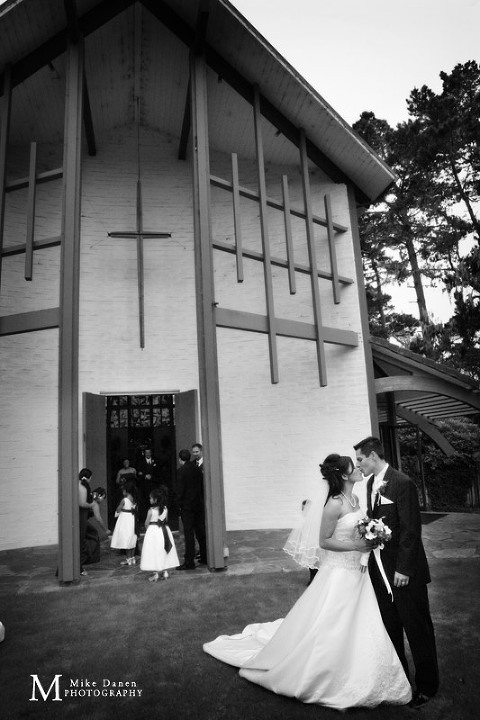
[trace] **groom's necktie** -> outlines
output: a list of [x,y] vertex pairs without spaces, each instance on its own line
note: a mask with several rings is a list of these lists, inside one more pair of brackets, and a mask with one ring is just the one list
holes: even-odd
[[379,490],[382,485],[382,481],[374,478],[372,486],[371,502],[372,508],[372,512],[379,504],[380,498],[380,494]]

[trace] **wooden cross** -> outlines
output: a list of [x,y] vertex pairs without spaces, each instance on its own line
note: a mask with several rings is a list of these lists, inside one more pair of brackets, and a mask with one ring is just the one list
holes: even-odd
[[144,319],[144,272],[143,249],[143,240],[149,238],[166,238],[171,237],[171,233],[165,232],[143,231],[142,199],[141,180],[137,179],[137,193],[136,214],[137,226],[135,231],[120,231],[108,233],[108,236],[114,238],[135,238],[137,242],[137,263],[138,285],[139,311],[139,323],[140,345],[142,350],[145,346]]

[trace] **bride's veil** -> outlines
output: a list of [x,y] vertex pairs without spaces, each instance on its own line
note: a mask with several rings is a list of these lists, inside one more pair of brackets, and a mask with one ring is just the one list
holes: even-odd
[[300,565],[306,568],[316,569],[320,565],[324,551],[320,547],[320,529],[323,511],[328,496],[329,488],[328,482],[321,477],[318,492],[305,511],[304,515],[298,526],[293,529],[290,534],[283,549],[288,554]]

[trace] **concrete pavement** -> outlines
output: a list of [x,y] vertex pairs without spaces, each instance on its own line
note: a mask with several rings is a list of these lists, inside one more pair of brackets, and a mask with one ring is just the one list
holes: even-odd
[[[257,530],[231,531],[227,533],[227,543],[229,551],[225,573],[229,575],[241,575],[271,572],[305,572],[282,549],[290,529],[276,530]],[[456,559],[480,558],[480,513],[422,513],[423,538],[428,560]],[[0,552],[0,596],[21,593],[43,593],[56,592],[63,589],[54,576],[57,563],[57,546],[45,546],[36,548],[25,548]],[[102,555],[100,563],[86,566],[89,575],[81,578],[80,583],[121,583],[144,582],[146,574],[141,571],[138,564],[134,567],[120,566],[121,555],[118,551],[110,550],[108,540],[102,544]],[[187,581],[208,576],[210,571],[204,567],[198,567],[192,571],[174,571],[177,580]],[[183,555],[183,541],[180,533],[175,533],[174,537],[180,559]]]

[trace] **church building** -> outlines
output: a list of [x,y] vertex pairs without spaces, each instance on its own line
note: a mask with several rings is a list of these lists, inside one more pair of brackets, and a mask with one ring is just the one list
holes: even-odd
[[0,550],[59,544],[59,578],[67,582],[79,577],[78,472],[84,466],[93,471],[92,487],[106,487],[110,521],[116,504],[116,476],[125,458],[134,467],[149,448],[171,493],[174,489],[178,450],[203,443],[208,564],[212,570],[225,568],[228,530],[291,528],[303,500],[315,492],[321,460],[332,451],[353,456],[353,443],[378,430],[373,371],[357,222],[358,213],[381,195],[395,179],[393,173],[332,108],[227,0],[8,0],[0,9]]

